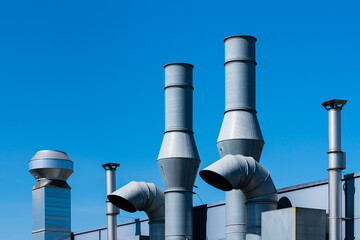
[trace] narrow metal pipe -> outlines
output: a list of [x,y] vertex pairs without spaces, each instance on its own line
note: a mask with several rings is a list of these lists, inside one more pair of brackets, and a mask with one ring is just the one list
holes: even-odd
[[192,77],[193,65],[185,63],[173,63],[165,65],[165,130],[164,137],[157,162],[165,188],[165,240],[193,239],[193,188],[200,162],[200,160],[194,138],[192,124],[193,109],[192,104],[193,81]]
[[328,112],[328,169],[329,179],[328,189],[329,205],[328,209],[329,217],[329,240],[341,240],[342,236],[342,185],[341,181],[342,175],[341,171],[346,168],[346,164],[345,153],[341,151],[341,113],[342,107],[346,104],[346,100],[333,99],[322,103],[322,104]]
[[241,190],[234,190],[228,191],[226,193],[225,225],[226,235],[226,240],[245,240],[246,234],[246,210],[245,206],[246,198]]
[[[106,211],[107,219],[107,239],[110,240],[117,240],[117,221],[116,217],[119,213],[119,209],[108,200],[108,197],[106,201],[107,209],[107,213]],[[106,194],[108,195],[110,194],[116,190],[116,174],[115,176],[116,168],[120,165],[116,163],[108,163],[103,165],[102,165],[106,172]]]

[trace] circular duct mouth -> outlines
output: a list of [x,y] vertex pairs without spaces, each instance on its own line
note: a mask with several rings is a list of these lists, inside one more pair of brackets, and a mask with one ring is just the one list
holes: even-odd
[[200,173],[199,172],[201,178],[210,185],[214,187],[224,191],[228,191],[233,190],[233,188],[231,184],[226,178],[219,174],[213,171],[207,170],[201,170]]
[[132,205],[129,201],[122,197],[115,195],[111,194],[107,196],[108,200],[117,207],[125,211],[130,212],[135,212],[137,211],[133,204]]

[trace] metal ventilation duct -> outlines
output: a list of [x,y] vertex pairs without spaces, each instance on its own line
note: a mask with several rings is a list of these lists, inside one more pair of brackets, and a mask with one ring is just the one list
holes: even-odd
[[[107,239],[110,240],[117,240],[117,219],[116,217],[119,213],[119,209],[106,199],[107,211],[106,210],[107,219]],[[110,194],[116,190],[116,174],[115,176],[116,168],[120,165],[117,163],[108,163],[102,165],[106,172],[106,189],[107,195]]]
[[[217,187],[226,186],[227,173],[245,174],[239,168],[239,164],[246,166],[251,163],[255,169],[264,169],[257,163],[252,162],[259,162],[263,150],[264,142],[256,114],[255,91],[255,70],[256,66],[255,55],[255,46],[256,38],[245,35],[238,35],[225,38],[225,113],[224,118],[217,143],[217,147],[221,158],[218,162],[206,169],[200,172],[200,176],[211,185]],[[261,211],[266,208],[273,209],[273,196],[270,196],[269,205],[265,207],[260,204],[253,204],[258,197],[252,199],[250,194],[245,197],[241,190],[228,190],[235,189],[244,189],[241,187],[237,187],[227,184],[226,201],[226,240],[242,240],[251,238],[251,234],[256,234],[253,236],[260,236],[261,215]],[[250,184],[255,184],[251,181],[269,181],[260,177],[255,174],[254,176],[248,175],[242,175],[240,181],[245,178],[247,182],[242,182],[240,186],[247,186],[246,191],[252,192]],[[248,214],[246,213],[245,200],[247,205]],[[220,186],[216,181],[223,181]],[[263,188],[260,192],[267,192]],[[232,159],[232,161],[224,161],[228,159]],[[216,165],[216,169],[211,169]],[[246,231],[248,235],[246,238]]]
[[169,240],[172,239],[193,239],[193,188],[200,162],[200,160],[193,134],[192,121],[193,120],[192,105],[193,80],[192,75],[193,66],[186,63],[173,63],[165,65],[165,131],[163,141],[157,161],[165,188],[165,239]]
[[209,184],[223,191],[229,191],[235,189],[241,189],[246,197],[247,218],[246,225],[246,239],[261,239],[261,213],[265,211],[274,210],[277,208],[277,191],[268,171],[263,168],[260,164],[251,157],[247,157],[240,155],[232,155],[230,154],[225,156],[200,172],[200,176]]
[[36,183],[32,191],[32,240],[39,240],[52,239],[55,240],[70,240],[71,234],[71,187],[65,182],[73,172],[73,163],[64,152],[49,150],[43,150],[37,152],[33,158],[29,162],[29,172],[36,178]]
[[346,162],[345,153],[341,149],[341,113],[342,107],[348,102],[345,100],[332,99],[334,100],[327,101],[322,104],[328,112],[328,166],[329,182],[328,186],[329,194],[329,240],[340,240],[342,237],[341,229],[342,221],[342,187],[341,180],[342,176],[341,171],[346,168]]
[[149,219],[149,230],[150,240],[163,240],[165,233],[164,218],[165,214],[164,197],[164,193],[152,183],[138,182],[133,181],[107,196],[110,202],[121,209],[129,212],[144,211],[148,215]]

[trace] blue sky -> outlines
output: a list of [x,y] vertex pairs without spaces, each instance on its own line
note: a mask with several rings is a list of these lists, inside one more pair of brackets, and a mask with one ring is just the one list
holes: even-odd
[[[28,162],[37,150],[52,149],[66,151],[75,164],[75,172],[68,182],[72,188],[72,230],[77,231],[105,225],[105,173],[100,164],[108,162],[120,162],[117,174],[117,186],[121,187],[132,180],[153,182],[163,189],[156,161],[163,135],[164,125],[164,64],[172,62],[187,62],[194,65],[194,125],[195,137],[202,162],[201,169],[218,159],[216,143],[224,112],[224,37],[237,34],[247,34],[257,37],[257,106],[258,116],[266,144],[261,160],[262,165],[269,170],[277,188],[327,178],[327,114],[320,103],[337,97],[350,100],[343,110],[343,150],[347,152],[347,173],[360,171],[360,166],[356,157],[360,148],[358,123],[360,115],[359,28],[359,1],[225,1],[69,1],[0,1],[0,107],[1,111],[0,126],[0,181],[1,187],[0,210],[0,239],[14,240],[31,238],[31,189],[36,182],[28,172]],[[198,176],[195,189],[204,203],[224,200],[224,193],[206,184]],[[132,214],[121,211],[119,221],[132,217],[142,217],[144,213]],[[194,195],[194,205],[202,204],[198,197]]]

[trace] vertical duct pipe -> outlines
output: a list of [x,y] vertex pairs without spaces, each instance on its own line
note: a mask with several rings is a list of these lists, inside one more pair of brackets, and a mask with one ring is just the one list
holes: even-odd
[[332,99],[323,103],[322,104],[328,112],[328,166],[329,182],[328,186],[329,196],[329,240],[340,240],[342,237],[341,229],[342,225],[342,187],[341,180],[342,176],[341,171],[346,168],[346,162],[345,153],[341,151],[341,113],[342,107],[348,102],[345,100]]
[[43,150],[37,152],[33,158],[29,162],[29,172],[33,175],[36,180],[36,183],[32,190],[32,240],[45,240],[49,239],[56,240],[70,240],[71,236],[71,189],[66,180],[70,177],[73,172],[73,163],[68,156],[64,152],[51,150]]
[[185,63],[172,63],[164,66],[165,70],[165,131],[163,140],[157,162],[165,188],[165,240],[193,239],[193,188],[200,162],[199,156],[193,135],[192,118],[192,112],[193,108],[192,104],[193,80],[192,75],[193,65]]
[[[256,116],[255,73],[256,64],[255,57],[255,46],[256,38],[245,35],[237,35],[224,38],[225,48],[225,113],[223,122],[218,139],[217,146],[221,158],[228,154],[241,154],[245,156],[252,156],[259,162],[263,147],[264,142],[258,121]],[[226,240],[245,240],[246,234],[246,216],[245,197],[241,190],[233,190],[226,193]]]
[[109,201],[121,209],[129,212],[144,211],[148,215],[149,219],[149,236],[150,240],[164,240],[165,232],[164,220],[165,212],[164,193],[152,183],[140,182],[135,182],[133,181],[114,192],[109,195],[108,196]]
[[[106,198],[106,204],[107,208],[106,212],[107,218],[107,239],[110,240],[117,240],[117,218],[116,218],[119,213],[119,209],[114,205]],[[115,176],[116,168],[120,165],[117,163],[108,163],[102,165],[106,172],[106,192],[107,196],[116,190],[116,174]]]
[[[267,171],[258,164],[264,146],[264,142],[256,114],[255,75],[256,64],[255,55],[255,46],[256,38],[245,35],[238,35],[225,38],[225,113],[217,143],[217,146],[221,159],[209,167],[200,172],[200,176],[211,185],[220,189],[228,191],[226,194],[226,240],[233,240],[256,239],[261,239],[261,212],[266,210],[275,209],[277,196],[275,188]],[[249,172],[238,170],[240,165],[246,166],[255,165],[253,169],[262,169],[262,175],[254,174],[254,178]],[[252,194],[254,190],[251,186],[257,185],[255,181],[267,182],[259,190],[256,194]],[[242,174],[232,184],[227,180],[229,174]],[[269,196],[262,196],[262,194],[269,194]],[[214,168],[211,167],[216,164],[218,165]],[[227,185],[226,189],[222,184]],[[247,182],[243,182],[245,178]]]

